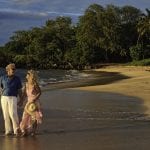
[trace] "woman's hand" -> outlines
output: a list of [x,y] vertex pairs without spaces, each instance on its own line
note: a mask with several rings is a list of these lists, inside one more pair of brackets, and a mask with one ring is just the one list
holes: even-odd
[[20,99],[17,104],[20,108],[22,106],[24,101]]
[[30,97],[28,100],[29,102],[33,102],[36,101],[36,96],[32,96],[34,97]]

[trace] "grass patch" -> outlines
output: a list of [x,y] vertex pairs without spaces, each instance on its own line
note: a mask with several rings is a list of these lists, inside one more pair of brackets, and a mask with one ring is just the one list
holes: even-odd
[[139,61],[135,61],[128,63],[128,65],[139,66],[150,66],[150,58],[148,59],[141,60]]

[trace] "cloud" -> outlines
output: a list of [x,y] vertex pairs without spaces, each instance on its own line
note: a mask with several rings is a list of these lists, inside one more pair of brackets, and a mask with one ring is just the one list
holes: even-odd
[[8,8],[4,8],[6,9],[1,9],[0,12],[0,17],[1,19],[3,15],[4,16],[7,17],[4,19],[8,18],[13,19],[14,17],[16,18],[20,16],[21,17],[25,17],[25,16],[30,18],[33,17],[47,17],[51,15],[60,16],[71,16],[69,17],[75,16],[77,17],[83,15],[83,13],[77,13],[69,12],[65,12],[49,11],[39,11],[23,10],[19,10]]
[[50,14],[62,15],[67,16],[79,16],[84,15],[82,13],[78,13],[66,12],[55,12],[51,11],[53,12],[48,11],[47,13]]
[[38,18],[43,17],[47,17],[48,15],[49,14],[45,12],[41,12],[26,10],[18,10],[7,8],[5,9],[1,9],[0,12],[0,19],[5,18],[3,19],[7,19],[10,18],[8,19],[22,18],[20,17],[32,18],[35,17],[33,18],[40,17]]
[[27,4],[36,3],[42,0],[11,0],[15,3],[22,4]]

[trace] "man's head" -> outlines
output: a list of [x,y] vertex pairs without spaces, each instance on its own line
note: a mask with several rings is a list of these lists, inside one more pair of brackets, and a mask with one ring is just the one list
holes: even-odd
[[6,66],[6,71],[8,75],[9,76],[13,76],[15,73],[16,68],[14,63],[11,63]]

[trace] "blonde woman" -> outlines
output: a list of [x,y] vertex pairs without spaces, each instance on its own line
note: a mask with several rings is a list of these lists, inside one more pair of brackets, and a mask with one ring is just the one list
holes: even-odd
[[23,89],[23,97],[26,97],[27,100],[25,105],[23,114],[22,119],[20,124],[20,128],[22,133],[22,136],[24,136],[30,133],[32,134],[30,135],[34,135],[36,131],[37,127],[38,124],[42,122],[42,115],[40,105],[39,98],[41,94],[41,90],[38,84],[37,79],[37,75],[35,71],[33,70],[29,70],[27,73],[26,77],[27,81]]

